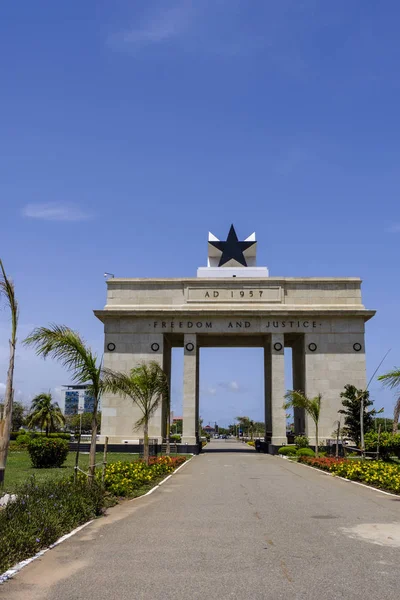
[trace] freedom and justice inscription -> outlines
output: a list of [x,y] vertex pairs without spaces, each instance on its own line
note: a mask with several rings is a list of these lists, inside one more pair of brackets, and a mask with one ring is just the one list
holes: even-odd
[[220,289],[208,288],[188,287],[186,297],[188,302],[246,302],[250,303],[255,302],[281,302],[282,296],[281,286],[247,286],[233,287],[229,288],[218,288]]
[[[257,321],[255,324],[248,320],[229,320],[224,323],[224,327],[227,331],[234,330],[251,330],[252,328],[256,331],[264,330],[283,329],[305,330],[316,329],[318,326],[318,321],[293,319],[293,320],[266,320]],[[166,320],[164,321],[152,321],[152,328],[155,330],[169,329],[174,330],[184,329],[203,330],[212,330],[214,324],[213,320]],[[221,331],[221,322],[215,323],[217,330]]]

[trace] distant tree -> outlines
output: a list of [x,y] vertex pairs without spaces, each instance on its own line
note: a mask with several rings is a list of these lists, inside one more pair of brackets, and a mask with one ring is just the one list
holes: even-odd
[[51,394],[42,393],[33,398],[31,408],[27,418],[27,426],[31,429],[35,427],[40,427],[41,431],[44,429],[47,437],[51,433],[57,430],[59,425],[64,425],[65,419],[57,402],[53,402]]
[[183,424],[183,419],[179,418],[181,419],[174,419],[172,424],[171,425],[171,433],[175,435],[180,435],[182,434]]
[[9,359],[8,368],[4,398],[3,410],[1,411],[0,420],[0,488],[3,487],[9,444],[12,421],[13,403],[14,394],[13,385],[16,346],[17,342],[18,306],[13,282],[7,276],[2,262],[0,259],[0,300],[3,296],[10,310],[11,324],[11,329],[9,341]]
[[318,456],[319,440],[319,430],[318,432],[321,406],[322,399],[322,395],[320,394],[312,398],[310,398],[298,391],[290,390],[285,395],[286,401],[283,407],[285,410],[297,408],[302,409],[309,415],[314,422],[315,428],[315,455]]
[[374,425],[373,418],[376,413],[376,410],[367,410],[373,403],[369,397],[369,391],[358,389],[353,385],[347,384],[344,391],[339,395],[342,399],[342,404],[344,408],[337,412],[344,415],[344,429],[346,436],[351,438],[359,448],[361,441],[361,400],[363,399],[364,405],[363,422],[365,434],[372,430]]
[[[391,371],[378,377],[378,380],[383,382],[384,385],[392,389],[400,388],[400,369],[396,367]],[[398,397],[394,406],[393,427],[392,432],[397,434],[400,415],[400,397]]]
[[396,428],[395,426],[394,428],[394,423],[393,419],[382,417],[376,417],[373,419],[374,425],[374,430],[378,430],[379,425],[381,425],[381,430],[384,431],[391,431],[395,433],[398,433],[398,423]]
[[24,424],[27,410],[25,406],[20,402],[13,402],[12,421],[12,431],[18,431]]
[[[79,414],[71,415],[65,417],[65,425],[68,430],[76,432],[79,432],[80,426],[80,421],[82,417],[82,433],[91,433],[91,431],[93,416],[91,412],[85,412],[80,415]],[[98,426],[97,431],[99,434],[101,430],[101,412],[97,412],[97,422]]]

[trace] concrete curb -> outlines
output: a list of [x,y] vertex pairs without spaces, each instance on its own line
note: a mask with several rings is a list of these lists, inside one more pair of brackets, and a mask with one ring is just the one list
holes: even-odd
[[[379,493],[400,499],[400,495],[388,492],[375,487],[342,477],[315,467],[301,463],[296,461],[295,465],[296,464],[306,467],[323,474],[340,480],[354,484]],[[291,460],[284,456],[280,457],[278,456],[278,458],[282,458],[286,460]],[[293,465],[293,461],[292,462]]]
[[[23,568],[42,556],[47,552],[79,532],[94,521],[94,519],[92,519],[60,538],[48,547],[38,552],[34,556],[19,562],[16,565],[0,575],[0,585],[13,577]],[[191,458],[184,460],[186,461],[164,479],[145,494],[132,499],[129,502],[138,500],[153,493],[156,490],[176,473],[188,463],[192,460],[193,456]]]

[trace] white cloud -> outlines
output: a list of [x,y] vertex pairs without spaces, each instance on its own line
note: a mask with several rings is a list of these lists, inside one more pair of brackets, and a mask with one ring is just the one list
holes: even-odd
[[184,0],[171,5],[169,8],[164,8],[147,15],[142,21],[138,28],[123,31],[110,37],[110,41],[111,45],[124,46],[135,46],[147,44],[164,42],[181,34],[189,27],[193,12],[191,0]]
[[72,203],[51,202],[49,203],[34,203],[28,204],[23,208],[22,213],[23,217],[52,221],[79,221],[91,219],[92,215],[84,211],[78,206]]
[[233,381],[225,382],[220,382],[219,381],[218,386],[225,390],[229,392],[236,393],[243,391],[238,382],[234,380]]
[[394,223],[386,229],[387,232],[392,233],[400,233],[400,223]]

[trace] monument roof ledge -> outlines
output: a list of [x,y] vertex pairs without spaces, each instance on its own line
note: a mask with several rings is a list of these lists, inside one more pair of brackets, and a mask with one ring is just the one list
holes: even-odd
[[133,282],[138,283],[160,283],[164,282],[169,283],[175,283],[184,282],[193,284],[194,283],[204,285],[208,283],[231,282],[234,280],[236,282],[240,281],[247,284],[254,283],[265,283],[263,284],[282,282],[330,282],[334,283],[341,282],[362,282],[362,279],[358,277],[273,277],[255,278],[241,277],[200,278],[195,277],[189,278],[109,278],[106,283],[109,285],[116,283],[120,284]]

